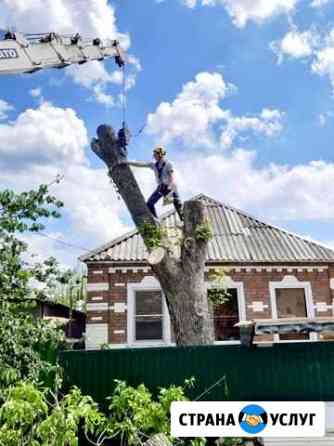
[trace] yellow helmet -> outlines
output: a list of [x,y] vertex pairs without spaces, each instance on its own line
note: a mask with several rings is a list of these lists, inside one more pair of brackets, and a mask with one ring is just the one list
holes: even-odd
[[165,156],[166,154],[166,150],[162,147],[157,147],[155,148],[153,153],[158,155],[161,156]]

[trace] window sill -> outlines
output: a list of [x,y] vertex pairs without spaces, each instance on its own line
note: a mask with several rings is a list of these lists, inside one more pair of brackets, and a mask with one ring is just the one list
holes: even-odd
[[174,344],[169,342],[161,341],[135,341],[131,343],[129,343],[127,344],[129,348],[135,348],[154,347],[166,347],[176,345]]

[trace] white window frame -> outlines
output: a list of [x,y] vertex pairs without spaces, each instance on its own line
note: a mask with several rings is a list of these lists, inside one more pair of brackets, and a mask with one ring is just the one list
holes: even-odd
[[[129,346],[143,347],[171,345],[171,330],[170,319],[165,297],[165,296],[157,279],[152,276],[146,276],[141,283],[128,283],[127,288],[127,342]],[[135,325],[136,321],[135,308],[135,299],[137,291],[160,291],[162,295],[162,326],[163,338],[160,340],[141,340],[139,341],[135,339]]]
[[[311,319],[315,317],[314,304],[311,283],[308,281],[299,281],[295,276],[289,275],[283,278],[282,281],[270,282],[269,281],[270,297],[272,316],[273,319],[278,319],[277,300],[276,289],[280,289],[289,288],[304,289],[306,308],[307,318]],[[315,341],[319,338],[316,333],[311,333],[309,340],[291,341],[279,339],[279,334],[274,334],[274,343],[283,342],[287,343],[292,342],[306,342]]]
[[[224,288],[229,289],[236,289],[237,292],[238,308],[240,322],[246,320],[246,302],[244,288],[244,282],[236,282],[227,275],[224,279]],[[215,341],[214,344],[217,345],[240,345],[241,341]],[[211,288],[217,288],[211,282],[206,282],[207,291]]]
[[[175,345],[171,340],[171,325],[170,318],[165,296],[161,288],[159,281],[154,276],[146,276],[141,283],[128,283],[127,288],[127,346],[139,347],[170,346]],[[141,341],[135,340],[135,291],[159,291],[162,293],[163,305],[163,340],[151,341],[153,340]],[[227,289],[231,288],[236,289],[237,293],[239,318],[242,321],[246,320],[246,305],[244,287],[243,282],[235,282],[230,277],[226,277],[224,284]],[[215,345],[239,345],[241,341],[215,341]],[[208,289],[214,286],[209,282],[206,282],[206,288]]]

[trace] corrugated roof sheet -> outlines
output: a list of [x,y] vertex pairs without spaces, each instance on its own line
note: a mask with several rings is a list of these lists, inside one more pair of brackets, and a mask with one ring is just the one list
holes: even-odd
[[[260,221],[256,218],[230,206],[212,199],[204,195],[196,197],[202,200],[206,205],[213,232],[213,239],[209,242],[207,258],[207,262],[249,263],[306,262],[334,262],[334,251],[322,245]],[[81,260],[86,262],[95,261],[134,262],[146,262],[147,252],[139,232],[135,230],[120,237],[82,257]],[[175,228],[180,224],[174,210],[163,216],[163,223],[168,229],[170,236],[177,238],[178,234]]]

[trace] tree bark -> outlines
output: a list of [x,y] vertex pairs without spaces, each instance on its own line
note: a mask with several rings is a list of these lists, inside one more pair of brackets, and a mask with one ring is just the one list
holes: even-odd
[[[208,241],[197,238],[196,231],[199,226],[205,224],[207,218],[205,206],[200,200],[191,200],[184,203],[184,224],[180,258],[176,258],[171,250],[166,249],[166,253],[160,263],[151,266],[158,279],[165,294],[177,345],[193,345],[214,344],[214,333],[213,322],[210,316],[204,275]],[[158,228],[159,224],[154,218],[148,208],[134,175],[127,164],[118,164],[124,157],[119,143],[112,128],[103,124],[97,130],[98,139],[93,139],[91,146],[93,151],[103,160],[109,169],[109,173],[126,205],[138,230],[143,237],[147,250],[151,252],[143,234],[143,225],[148,224]]]
[[172,444],[165,434],[161,433],[162,434],[157,434],[148,439],[144,444],[144,446],[172,446]]

